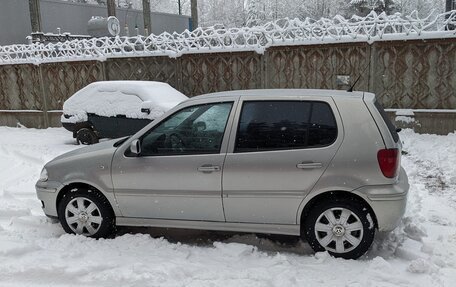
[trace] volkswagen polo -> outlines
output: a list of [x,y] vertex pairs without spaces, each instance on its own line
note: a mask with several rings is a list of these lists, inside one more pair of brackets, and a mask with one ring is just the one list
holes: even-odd
[[376,231],[391,231],[398,225],[405,210],[409,186],[406,174],[400,165],[401,144],[397,131],[372,93],[323,90],[297,90],[257,90],[224,92],[194,97],[178,105],[130,137],[105,142],[75,150],[60,156],[46,164],[36,185],[37,193],[46,215],[58,218],[65,231],[97,238],[110,236],[117,226],[140,226],[184,228],[294,235],[302,236],[316,252],[326,250],[336,257],[357,258],[365,253],[372,243]]

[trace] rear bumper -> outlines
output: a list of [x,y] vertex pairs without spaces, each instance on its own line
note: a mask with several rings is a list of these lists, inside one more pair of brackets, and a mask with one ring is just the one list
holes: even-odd
[[390,231],[396,228],[400,223],[406,209],[407,199],[409,187],[408,179],[404,169],[401,168],[400,174],[397,182],[391,185],[387,185],[365,186],[355,191],[362,194],[367,200],[374,212],[377,219],[378,227],[379,231]]
[[399,225],[404,214],[406,209],[407,195],[397,198],[394,200],[388,200],[370,201],[371,206],[373,210],[376,215],[378,226],[379,231],[391,231],[395,229]]

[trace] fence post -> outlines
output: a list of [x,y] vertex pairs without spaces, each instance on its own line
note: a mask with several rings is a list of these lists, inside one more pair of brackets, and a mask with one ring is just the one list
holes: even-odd
[[43,106],[42,106],[44,117],[45,124],[45,128],[49,128],[50,124],[49,122],[48,107],[47,98],[45,93],[44,84],[44,80],[42,70],[42,65],[39,65],[39,70],[38,68],[39,74],[39,84],[42,98],[43,102]]
[[263,55],[260,55],[260,66],[261,72],[260,81],[261,81],[260,85],[262,89],[267,89],[267,82],[268,72],[267,70],[268,66],[267,66],[269,54],[268,49],[265,49]]
[[175,77],[177,77],[176,81],[177,83],[177,87],[176,87],[180,92],[184,93],[183,88],[183,78],[182,65],[181,61],[182,57],[183,56],[176,58],[176,66]]
[[109,79],[108,73],[108,69],[106,63],[106,62],[110,60],[108,59],[105,61],[101,61],[97,62],[100,63],[102,67],[102,75],[103,79],[101,80],[105,81],[108,81]]
[[370,92],[374,93],[374,82],[375,70],[377,66],[376,64],[377,54],[376,44],[375,42],[373,43],[368,45],[369,57],[369,65],[368,82],[368,86],[367,90]]

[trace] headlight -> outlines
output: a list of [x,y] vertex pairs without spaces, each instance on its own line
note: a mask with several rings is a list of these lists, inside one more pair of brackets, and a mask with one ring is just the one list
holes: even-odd
[[39,180],[42,181],[43,181],[43,182],[48,180],[48,173],[46,169],[44,167],[41,172]]

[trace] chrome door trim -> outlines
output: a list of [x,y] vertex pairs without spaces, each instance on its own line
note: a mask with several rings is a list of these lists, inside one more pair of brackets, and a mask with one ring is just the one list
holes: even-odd
[[204,191],[191,189],[183,190],[165,190],[167,191],[156,190],[152,192],[146,189],[135,190],[135,193],[130,190],[120,189],[116,189],[116,194],[124,197],[126,196],[130,197],[141,196],[154,197],[152,196],[169,197],[185,197],[189,198],[194,197],[203,197],[207,198],[210,197],[219,198],[220,196],[219,194],[215,195],[210,191]]
[[230,196],[234,197],[255,198],[259,196],[275,197],[280,198],[290,197],[292,198],[301,199],[304,195],[305,197],[306,192],[301,190],[251,190],[247,191],[243,190],[232,190],[228,192],[223,193],[227,196],[225,197],[230,197]]

